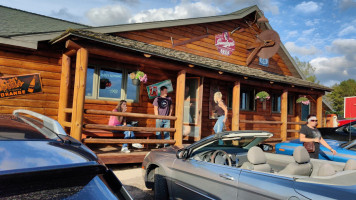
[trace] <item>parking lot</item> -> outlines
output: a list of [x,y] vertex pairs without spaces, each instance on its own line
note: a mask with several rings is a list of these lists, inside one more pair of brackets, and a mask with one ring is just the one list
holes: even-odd
[[149,200],[153,199],[153,191],[150,190],[145,187],[143,178],[142,177],[142,173],[141,164],[124,164],[120,165],[108,165],[110,166],[107,166],[113,170],[115,174],[124,185],[125,187],[133,198],[134,199],[142,199]]

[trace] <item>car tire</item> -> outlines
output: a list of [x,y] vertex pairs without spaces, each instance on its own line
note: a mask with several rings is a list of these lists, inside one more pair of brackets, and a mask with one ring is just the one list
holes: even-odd
[[164,176],[160,173],[160,169],[158,166],[156,169],[155,167],[154,184],[154,199],[157,200],[167,200],[169,199],[168,190],[167,182]]

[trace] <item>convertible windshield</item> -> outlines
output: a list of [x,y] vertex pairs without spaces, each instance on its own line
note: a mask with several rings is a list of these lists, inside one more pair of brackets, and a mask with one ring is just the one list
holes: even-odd
[[52,139],[56,140],[60,139],[54,132],[45,127],[43,122],[35,119],[24,116],[4,115],[0,115],[0,140],[31,140],[48,139]]

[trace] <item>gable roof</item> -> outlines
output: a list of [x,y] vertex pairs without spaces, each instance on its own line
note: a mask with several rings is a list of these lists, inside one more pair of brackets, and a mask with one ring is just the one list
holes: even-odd
[[41,15],[16,9],[3,6],[0,5],[0,37],[9,37],[19,35],[40,33],[58,31],[63,31],[69,29],[67,28],[72,28],[76,29],[81,28],[89,28],[90,26],[85,25],[54,18]]
[[82,30],[68,30],[60,36],[50,41],[53,44],[66,39],[71,36],[74,36],[95,41],[98,42],[136,51],[170,59],[178,61],[192,64],[203,67],[226,72],[243,76],[246,76],[263,80],[274,81],[272,82],[287,84],[304,87],[317,89],[325,91],[331,91],[331,89],[325,86],[321,85],[291,76],[287,76],[271,73],[261,70],[213,59],[197,55],[168,48],[150,44],[134,40],[127,39],[122,37]]

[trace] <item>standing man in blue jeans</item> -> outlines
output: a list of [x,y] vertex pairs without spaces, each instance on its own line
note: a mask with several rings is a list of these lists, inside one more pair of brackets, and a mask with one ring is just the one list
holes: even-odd
[[[160,96],[156,97],[153,102],[154,108],[154,114],[157,115],[167,116],[171,116],[173,109],[171,96],[170,98],[167,94],[168,92],[166,86],[162,86],[160,89]],[[170,128],[170,120],[158,119],[156,119],[156,127],[159,128]],[[169,141],[170,137],[170,133],[168,132],[164,132],[164,139]],[[161,132],[156,132],[156,137],[157,139],[161,139]],[[156,148],[160,148],[162,146],[159,144],[157,144]],[[169,144],[164,144],[165,148]]]

